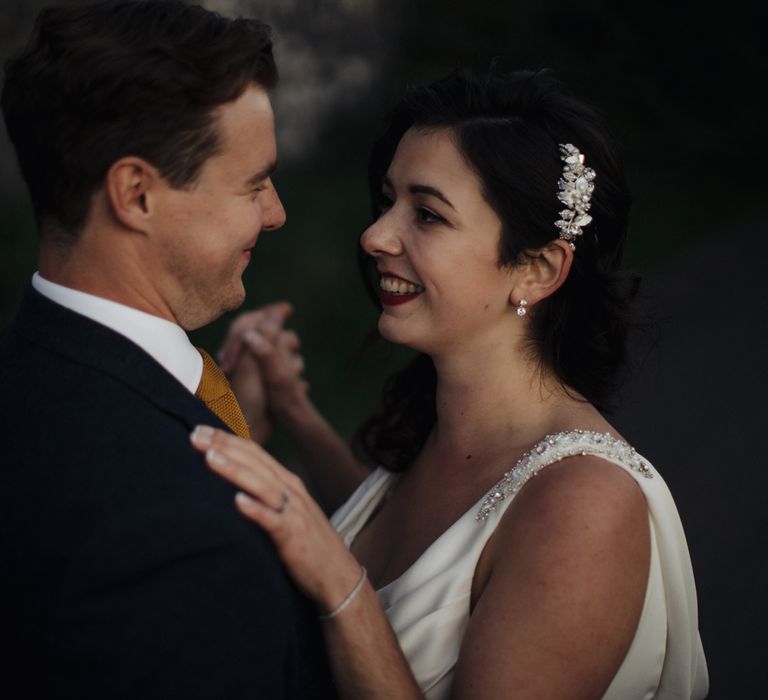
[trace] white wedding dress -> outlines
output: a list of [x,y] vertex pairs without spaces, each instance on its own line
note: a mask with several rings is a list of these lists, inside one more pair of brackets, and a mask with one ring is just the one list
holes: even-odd
[[[679,515],[666,484],[652,466],[629,446],[607,434],[573,431],[547,437],[526,454],[495,486],[449,528],[400,577],[376,591],[416,678],[427,700],[446,700],[449,696],[454,669],[469,616],[471,584],[480,554],[509,504],[526,481],[539,470],[566,457],[581,454],[598,455],[626,470],[639,484],[647,500],[651,538],[651,561],[645,602],[632,645],[602,700],[697,700],[707,695],[708,675],[698,630],[697,599],[689,554]],[[373,472],[331,519],[349,548],[398,475],[380,468]]]

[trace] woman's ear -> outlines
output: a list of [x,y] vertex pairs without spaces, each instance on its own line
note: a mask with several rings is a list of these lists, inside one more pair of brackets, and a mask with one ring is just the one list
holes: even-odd
[[552,294],[563,284],[569,273],[572,265],[574,252],[569,243],[559,239],[551,242],[541,249],[528,252],[529,259],[522,268],[510,296],[510,302],[517,307],[522,299],[526,300],[526,305],[530,307]]
[[107,199],[113,216],[125,227],[133,230],[146,232],[151,222],[153,190],[162,180],[156,168],[143,159],[136,157],[124,157],[114,162],[107,172],[105,183]]

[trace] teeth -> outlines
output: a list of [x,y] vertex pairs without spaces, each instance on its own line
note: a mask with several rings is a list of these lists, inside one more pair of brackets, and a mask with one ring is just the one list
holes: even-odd
[[392,277],[382,277],[380,280],[380,288],[387,293],[396,294],[415,294],[423,291],[423,287],[409,282]]

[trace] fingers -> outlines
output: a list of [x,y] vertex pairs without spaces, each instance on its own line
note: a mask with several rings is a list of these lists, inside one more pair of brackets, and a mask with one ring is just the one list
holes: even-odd
[[235,499],[239,511],[272,533],[280,541],[280,533],[286,531],[287,521],[294,520],[297,513],[301,513],[300,518],[324,516],[308,495],[301,479],[278,463],[262,449],[251,442],[207,426],[197,426],[190,437],[193,446],[204,452],[209,467],[220,476],[240,489]]
[[242,492],[238,492],[235,497],[235,502],[238,509],[243,515],[256,523],[268,531],[273,532],[277,530],[280,526],[283,513],[276,509],[272,508]]
[[294,581],[305,594],[316,601],[323,610],[333,610],[360,578],[360,567],[322,511],[307,492],[299,478],[284,468],[259,447],[254,444],[208,426],[198,426],[190,437],[193,447],[205,453],[210,469],[242,490],[235,497],[236,507],[243,515],[263,528],[270,536],[280,557]]
[[255,328],[251,328],[242,335],[242,341],[256,358],[262,359],[270,355],[273,351],[273,345],[260,331]]
[[256,310],[240,314],[230,325],[217,355],[218,362],[226,374],[230,373],[235,366],[243,346],[243,337],[249,330],[258,329],[264,334],[270,337],[274,336],[282,327],[285,320],[292,312],[292,306],[286,302],[277,302],[262,307]]
[[275,478],[265,470],[256,470],[224,456],[210,448],[206,453],[206,460],[211,469],[228,481],[276,512],[282,512],[284,500],[283,495],[285,491]]
[[282,501],[282,494],[288,492],[301,495],[306,492],[302,480],[296,475],[284,467],[258,445],[252,441],[243,439],[229,433],[206,426],[197,426],[190,436],[191,444],[206,455],[206,460],[210,467],[232,483],[254,495],[267,494],[264,502],[271,507],[278,508]]
[[225,374],[229,374],[235,366],[239,357],[242,345],[242,335],[249,325],[254,325],[258,323],[265,313],[261,310],[247,312],[242,314],[231,324],[217,353],[217,359],[221,367]]
[[300,350],[301,342],[297,334],[291,330],[285,330],[280,335],[279,343],[286,351],[293,352],[297,352]]
[[300,344],[300,339],[293,331],[279,330],[271,339],[266,335],[254,330],[250,330],[245,334],[244,339],[250,351],[258,358],[264,377],[265,383],[269,385],[277,385],[291,382],[297,379],[304,371],[305,365],[303,357],[299,354]]

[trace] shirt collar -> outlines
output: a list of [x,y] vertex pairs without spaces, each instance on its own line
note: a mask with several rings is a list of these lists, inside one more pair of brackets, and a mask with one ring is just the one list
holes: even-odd
[[113,301],[51,282],[36,272],[31,280],[33,288],[48,299],[105,326],[129,339],[147,353],[191,392],[195,392],[201,379],[203,363],[201,355],[189,340],[184,330],[173,322]]

